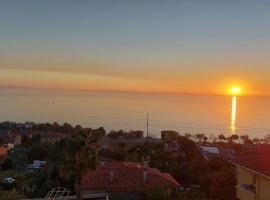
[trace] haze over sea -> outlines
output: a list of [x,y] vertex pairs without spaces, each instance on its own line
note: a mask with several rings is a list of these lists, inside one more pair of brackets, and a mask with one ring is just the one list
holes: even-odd
[[[108,131],[113,129],[134,130],[142,130],[146,132],[146,116],[149,112],[149,130],[151,135],[160,137],[160,130],[176,130],[182,134],[189,133],[193,134],[200,133],[217,135],[222,133],[228,135],[234,133],[231,129],[231,118],[232,96],[196,95],[183,95],[155,94],[124,92],[98,91],[74,91],[44,90],[13,88],[0,88],[0,121],[5,121],[7,120],[19,122],[31,121],[36,122],[52,122],[56,121],[60,123],[68,122],[74,125],[79,124],[85,127],[89,127],[96,128],[102,126]],[[235,133],[240,135],[247,134],[251,137],[262,137],[270,132],[270,97],[248,96],[239,96],[237,100],[236,129]]]

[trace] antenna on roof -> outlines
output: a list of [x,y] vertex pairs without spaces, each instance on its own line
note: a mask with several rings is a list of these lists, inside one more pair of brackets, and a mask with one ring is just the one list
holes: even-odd
[[147,124],[146,122],[147,128],[147,137],[149,137],[149,113],[147,113]]

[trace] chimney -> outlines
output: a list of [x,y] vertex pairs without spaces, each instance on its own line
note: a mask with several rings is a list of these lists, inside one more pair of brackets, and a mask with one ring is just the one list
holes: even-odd
[[149,168],[149,161],[147,160],[143,160],[143,168],[147,168],[145,169]]
[[110,182],[111,184],[114,180],[114,171],[113,168],[110,172],[110,178],[109,176],[110,180]]
[[147,169],[143,169],[143,181],[146,182],[147,182],[148,178],[148,170]]
[[144,155],[142,161],[143,159],[143,168],[149,168],[150,156],[148,155],[145,159]]

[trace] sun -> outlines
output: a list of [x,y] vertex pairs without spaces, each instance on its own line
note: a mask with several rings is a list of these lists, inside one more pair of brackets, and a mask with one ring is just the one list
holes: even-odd
[[234,85],[231,89],[230,93],[235,96],[238,95],[240,95],[242,90],[241,87],[235,86]]

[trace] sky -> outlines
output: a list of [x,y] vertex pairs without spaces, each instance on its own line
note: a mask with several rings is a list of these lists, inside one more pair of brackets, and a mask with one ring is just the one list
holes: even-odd
[[57,89],[92,90],[116,90],[150,92],[215,94],[225,94],[229,86],[236,85],[241,86],[244,94],[251,94],[270,95],[270,2],[264,1],[236,0],[216,1],[202,0],[170,0],[166,1],[154,0],[54,0],[2,0],[0,4],[0,86],[12,86]]

